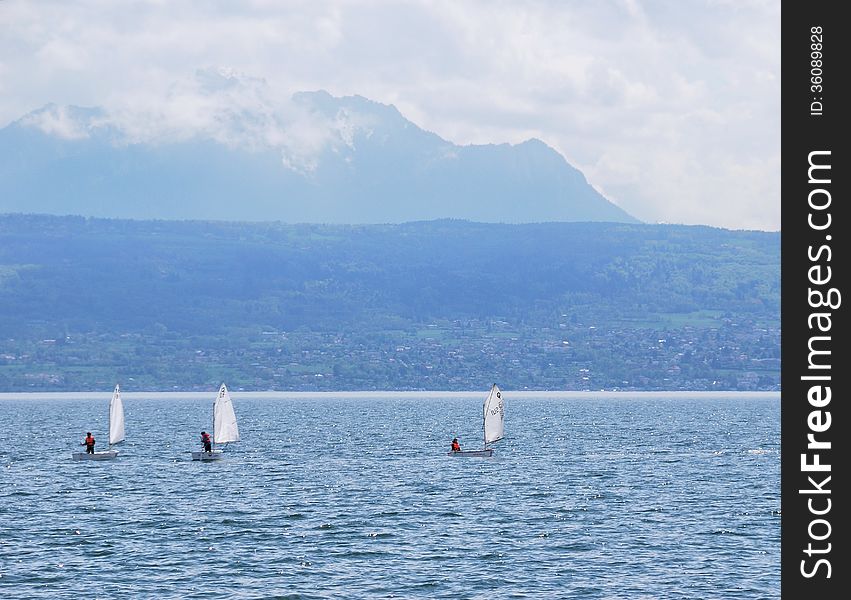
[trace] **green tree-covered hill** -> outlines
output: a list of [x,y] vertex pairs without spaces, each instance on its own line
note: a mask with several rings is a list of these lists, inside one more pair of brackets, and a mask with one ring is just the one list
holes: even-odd
[[480,390],[497,381],[507,389],[774,390],[780,387],[780,234],[685,226],[601,223],[485,224],[447,220],[388,225],[309,225],[183,221],[133,221],[23,215],[0,215],[0,391],[109,389],[118,381],[128,390],[208,390],[225,380],[233,389],[276,390],[433,389]]

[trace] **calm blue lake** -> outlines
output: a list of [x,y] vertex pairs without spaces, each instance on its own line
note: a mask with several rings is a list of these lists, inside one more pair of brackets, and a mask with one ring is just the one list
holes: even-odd
[[104,448],[109,393],[81,399],[0,399],[0,422],[5,440],[0,451],[0,598],[401,598],[751,599],[780,598],[780,397],[615,395],[595,397],[526,397],[506,390],[506,434],[492,459],[446,457],[451,438],[457,435],[463,448],[481,447],[481,405],[485,395],[259,398],[231,391],[243,441],[229,446],[224,460],[211,463],[192,462],[189,451],[198,448],[200,429],[210,429],[214,389],[208,397],[149,397],[124,393],[127,438],[114,462],[76,462],[70,456],[89,429]]

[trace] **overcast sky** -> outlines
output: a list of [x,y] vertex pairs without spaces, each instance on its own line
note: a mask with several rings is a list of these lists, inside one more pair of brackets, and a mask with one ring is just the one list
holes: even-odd
[[457,144],[519,142],[535,136],[558,150],[612,201],[643,221],[712,225],[734,229],[780,230],[780,1],[772,0],[415,1],[405,2],[343,0],[330,2],[230,1],[0,0],[0,128],[47,103],[105,107],[109,110],[130,112],[175,101],[174,90],[202,69],[228,69],[266,82],[268,92],[287,100],[295,91],[324,89],[337,96],[356,94],[396,106],[409,120]]

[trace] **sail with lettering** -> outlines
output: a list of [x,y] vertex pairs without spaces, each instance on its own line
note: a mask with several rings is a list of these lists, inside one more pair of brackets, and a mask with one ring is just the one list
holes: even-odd
[[484,403],[483,429],[484,431],[484,446],[498,441],[504,437],[504,402],[501,391],[498,386],[494,384]]
[[119,385],[116,385],[110,402],[109,417],[109,437],[108,441],[110,446],[123,442],[125,439],[125,421],[123,405],[120,393]]
[[240,438],[235,414],[232,402],[226,385],[222,383],[216,400],[214,406],[214,420],[213,439],[215,444],[224,444],[232,442],[238,442]]

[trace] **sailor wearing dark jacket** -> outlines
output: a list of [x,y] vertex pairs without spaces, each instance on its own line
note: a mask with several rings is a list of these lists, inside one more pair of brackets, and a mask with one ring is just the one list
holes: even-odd
[[212,452],[211,444],[211,440],[210,435],[205,431],[201,431],[201,439],[205,452]]

